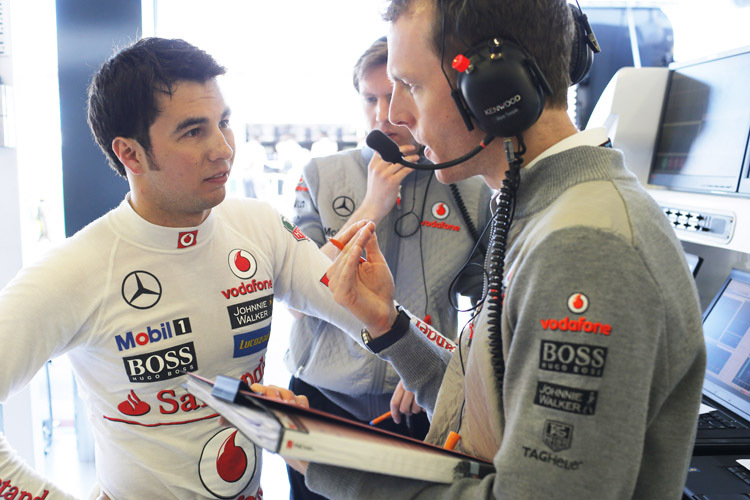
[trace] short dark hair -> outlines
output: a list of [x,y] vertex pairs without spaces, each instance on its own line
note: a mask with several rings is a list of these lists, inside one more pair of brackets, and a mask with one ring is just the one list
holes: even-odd
[[88,122],[97,143],[108,158],[110,165],[119,175],[126,177],[125,168],[112,150],[112,141],[118,136],[136,139],[148,153],[151,149],[149,129],[160,113],[157,103],[156,93],[172,95],[176,84],[180,81],[189,81],[203,83],[225,73],[225,68],[217,63],[212,56],[183,40],[151,37],[141,39],[118,51],[101,66],[93,77],[88,89]]
[[574,33],[572,16],[566,0],[391,0],[383,16],[386,21],[393,22],[408,12],[419,1],[432,2],[435,11],[430,38],[434,52],[440,57],[443,40],[442,30],[443,22],[445,27],[445,53],[443,64],[450,68],[451,61],[457,54],[482,41],[498,37],[513,40],[521,44],[536,61],[551,87],[553,94],[546,99],[551,107],[567,108],[567,91],[570,83],[569,74],[571,48]]
[[353,69],[353,84],[358,93],[360,92],[359,84],[361,80],[370,69],[387,64],[388,53],[387,40],[385,36],[375,40],[371,45],[359,58]]

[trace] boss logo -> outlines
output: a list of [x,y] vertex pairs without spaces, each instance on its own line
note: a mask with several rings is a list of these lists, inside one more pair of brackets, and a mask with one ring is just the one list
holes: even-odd
[[123,358],[125,369],[130,381],[134,383],[142,383],[157,382],[174,378],[198,369],[197,361],[193,341],[185,344],[162,350],[135,356]]
[[542,341],[539,356],[539,368],[543,370],[594,377],[602,377],[607,354],[607,348],[598,346],[551,341]]
[[517,94],[504,102],[496,106],[491,107],[484,110],[485,116],[490,116],[506,109],[507,108],[516,104],[522,100],[521,95]]

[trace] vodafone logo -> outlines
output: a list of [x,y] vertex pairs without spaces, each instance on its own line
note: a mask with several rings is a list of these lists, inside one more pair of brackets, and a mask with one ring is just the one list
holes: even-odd
[[201,454],[199,465],[199,474],[201,482],[211,495],[220,498],[235,498],[250,486],[258,471],[255,446],[246,438],[234,428],[227,428],[220,431],[207,441]]
[[245,250],[241,249],[234,249],[229,253],[228,262],[230,269],[234,275],[241,279],[248,279],[253,277],[257,270],[257,263],[252,254]]
[[450,214],[450,210],[448,206],[443,202],[438,202],[433,205],[431,210],[432,216],[439,220],[447,218]]
[[588,309],[589,305],[589,300],[585,294],[581,293],[574,293],[569,297],[567,302],[567,306],[570,311],[575,314],[580,314],[584,312]]
[[304,177],[301,176],[298,182],[296,188],[295,186],[295,191],[308,191],[308,188],[305,186],[304,181]]
[[197,230],[193,231],[185,232],[180,232],[178,235],[178,243],[177,248],[179,249],[183,248],[187,248],[195,245],[197,241]]

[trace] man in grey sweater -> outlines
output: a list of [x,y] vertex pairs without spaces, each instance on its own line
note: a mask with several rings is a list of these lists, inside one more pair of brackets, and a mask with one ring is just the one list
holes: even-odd
[[[367,328],[362,341],[395,367],[405,385],[433,418],[427,441],[441,445],[452,430],[460,435],[459,450],[494,461],[496,472],[481,479],[466,478],[442,485],[314,464],[297,464],[311,489],[331,498],[474,498],[598,498],[679,499],[692,449],[705,363],[698,295],[678,241],[659,208],[624,165],[621,153],[610,148],[604,130],[577,131],[566,111],[573,19],[565,0],[392,0],[385,16],[391,23],[388,70],[394,84],[389,120],[407,126],[435,164],[458,158],[482,141],[486,147],[477,156],[436,174],[444,184],[480,174],[492,188],[501,188],[489,254],[487,296],[471,328],[453,353],[438,349],[393,304],[393,288],[370,222],[360,223],[336,235],[347,246],[327,274],[336,299],[355,313]],[[460,86],[469,121],[481,128],[470,130],[449,96],[455,85]],[[487,105],[472,110],[472,101],[490,91],[499,95]],[[534,96],[519,88],[518,76],[540,92]],[[488,71],[492,84],[471,86]],[[449,64],[461,52],[468,57],[458,58],[456,71]],[[485,133],[499,138],[488,146]],[[358,262],[362,249],[367,253],[367,262]]]
[[[294,223],[333,260],[338,252],[330,240],[337,232],[362,219],[373,220],[378,226],[377,233],[385,258],[394,277],[397,299],[427,326],[441,331],[452,339],[456,337],[458,316],[450,301],[460,294],[478,300],[482,290],[482,274],[477,272],[460,272],[468,258],[480,266],[485,253],[475,250],[478,231],[488,222],[491,191],[479,177],[448,186],[436,181],[432,171],[417,171],[384,160],[372,149],[366,146],[311,160],[305,167],[296,191]],[[393,416],[378,424],[379,428],[423,440],[429,428],[428,416],[413,402],[414,395],[404,391],[392,366],[364,348],[334,325],[315,317],[297,314],[289,334],[289,346],[283,361],[292,374],[289,387],[295,394],[306,396],[312,408],[367,423],[390,409]],[[379,130],[392,139],[411,160],[419,161],[418,148],[407,128],[394,125],[387,121],[392,85],[386,73],[387,43],[384,37],[375,41],[360,57],[354,67],[353,84],[361,99],[368,130]],[[323,498],[306,490],[303,476],[289,468],[290,498],[295,500]]]

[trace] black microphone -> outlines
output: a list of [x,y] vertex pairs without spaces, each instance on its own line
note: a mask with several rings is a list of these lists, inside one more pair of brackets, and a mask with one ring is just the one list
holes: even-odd
[[366,136],[366,144],[371,148],[378,152],[385,161],[392,163],[399,163],[410,168],[421,170],[434,170],[447,168],[463,162],[473,157],[486,147],[495,137],[491,135],[487,135],[480,143],[480,144],[468,153],[456,159],[446,162],[435,164],[425,165],[409,162],[403,159],[403,155],[399,149],[397,144],[380,130],[373,130]]

